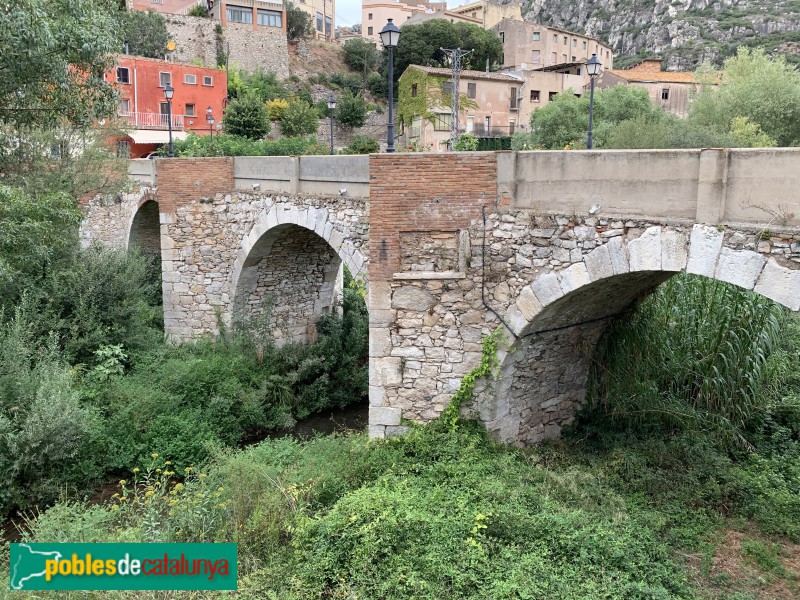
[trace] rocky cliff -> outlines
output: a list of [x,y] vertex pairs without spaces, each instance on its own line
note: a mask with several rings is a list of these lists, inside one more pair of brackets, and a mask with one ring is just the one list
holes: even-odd
[[719,65],[741,45],[763,46],[771,53],[785,54],[791,62],[800,63],[800,0],[725,0],[715,2],[711,0],[570,0],[523,0],[523,14],[527,20],[594,35],[610,43],[615,50],[615,67],[623,67],[643,57],[657,55],[665,59],[666,68],[670,70],[690,70],[706,60]]

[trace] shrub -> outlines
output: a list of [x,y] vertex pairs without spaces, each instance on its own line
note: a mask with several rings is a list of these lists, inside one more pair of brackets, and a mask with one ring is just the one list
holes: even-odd
[[363,82],[362,78],[355,74],[349,74],[338,72],[330,76],[330,82],[332,86],[342,89],[344,91],[349,91],[353,94],[360,92],[363,88]]
[[363,126],[366,122],[368,113],[367,109],[367,105],[361,93],[354,94],[347,90],[339,99],[337,103],[336,114],[336,119],[342,124],[348,127],[354,128]]
[[266,106],[269,112],[269,116],[270,120],[275,121],[280,120],[282,116],[289,104],[288,100],[282,99],[274,99],[266,102]]
[[342,154],[370,154],[379,152],[379,142],[376,140],[367,136],[362,136],[353,136],[349,145],[342,150]]
[[255,140],[264,138],[271,131],[270,115],[263,101],[253,93],[248,93],[231,101],[225,109],[223,121],[225,132],[231,135],[243,137]]
[[205,7],[201,3],[191,7],[187,14],[188,16],[201,17],[207,17],[208,13]]
[[313,27],[313,21],[312,16],[307,13],[293,3],[289,1],[286,6],[286,16],[287,36],[289,40],[294,40],[307,39],[312,37],[314,32]]
[[206,136],[198,136],[190,133],[186,140],[179,140],[175,142],[175,150],[176,156],[194,157],[211,156],[284,156],[318,154],[327,154],[327,146],[321,144],[313,137],[294,137],[282,138],[276,141],[262,140],[257,141],[235,136],[223,134],[214,136],[213,142]]
[[379,73],[371,73],[367,79],[367,87],[374,98],[388,98],[388,81],[387,77]]
[[291,102],[284,112],[281,118],[281,131],[283,135],[290,136],[299,136],[315,134],[319,124],[319,116],[314,108],[307,103],[301,100],[296,100]]
[[478,149],[478,138],[473,135],[469,133],[462,133],[457,139],[455,145],[454,150],[459,151],[474,151]]
[[365,76],[368,73],[376,70],[380,55],[375,45],[366,39],[360,38],[348,39],[343,46],[344,61],[350,69]]

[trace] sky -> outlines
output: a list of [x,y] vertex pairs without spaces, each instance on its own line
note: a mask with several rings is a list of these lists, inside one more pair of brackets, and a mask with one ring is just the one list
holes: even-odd
[[[361,0],[336,0],[335,5],[335,20],[337,26],[350,26],[361,22]],[[448,6],[450,8],[463,5],[472,0],[448,0]]]

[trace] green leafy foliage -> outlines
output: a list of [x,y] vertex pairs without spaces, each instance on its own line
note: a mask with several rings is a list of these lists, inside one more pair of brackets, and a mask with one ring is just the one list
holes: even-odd
[[478,150],[479,142],[477,137],[469,133],[462,133],[458,138],[455,145],[454,150],[459,151],[474,151]]
[[340,151],[343,154],[370,154],[379,152],[379,142],[373,138],[366,136],[353,136],[349,145]]
[[367,74],[376,71],[380,60],[380,54],[374,44],[363,38],[354,38],[346,41],[342,46],[345,64],[352,70],[358,73],[362,73],[365,79]]
[[250,73],[232,68],[228,73],[228,93],[230,98],[237,98],[252,95],[256,96],[263,102],[278,99],[288,98],[289,92],[285,85],[279,81],[276,74],[272,71],[266,71],[262,69],[257,69]]
[[348,127],[354,128],[361,127],[366,123],[368,112],[367,104],[362,94],[358,93],[354,94],[348,90],[344,92],[338,100],[335,112],[335,117],[338,122]]
[[128,10],[122,13],[121,22],[123,40],[127,45],[128,53],[137,56],[142,56],[150,58],[163,59],[167,51],[166,45],[169,40],[169,35],[164,17],[161,13],[152,11]]
[[256,140],[262,139],[270,132],[271,128],[269,111],[263,101],[255,93],[248,93],[231,101],[225,109],[223,121],[225,132],[230,135]]
[[315,137],[288,137],[273,141],[267,140],[254,140],[243,137],[223,134],[214,136],[213,140],[208,136],[199,136],[190,133],[185,140],[175,140],[174,147],[176,156],[183,157],[222,156],[290,156],[320,154],[325,154],[329,151],[326,146],[319,143]]
[[315,134],[319,125],[319,116],[315,108],[309,104],[301,100],[293,100],[284,111],[280,121],[282,134],[290,136],[302,136]]
[[291,2],[288,2],[286,6],[286,16],[287,36],[289,40],[295,40],[308,39],[312,37],[314,33],[312,16],[301,9]]

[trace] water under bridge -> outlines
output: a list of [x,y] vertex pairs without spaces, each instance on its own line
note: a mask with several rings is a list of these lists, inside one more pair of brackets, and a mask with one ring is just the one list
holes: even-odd
[[313,340],[318,316],[338,309],[344,265],[368,286],[370,435],[378,438],[403,432],[403,419],[426,423],[441,413],[464,376],[480,363],[482,338],[502,326],[507,342],[500,354],[499,379],[479,384],[474,402],[463,409],[477,415],[499,440],[525,445],[558,436],[584,400],[588,373],[598,338],[612,319],[678,271],[695,273],[755,291],[796,311],[800,310],[800,153],[797,149],[524,152],[172,159],[131,162],[129,172],[141,184],[133,193],[90,201],[81,230],[83,244],[100,242],[128,248],[134,246],[161,257],[165,331],[176,342],[217,333],[220,322],[260,314],[267,298],[273,298],[270,326],[276,341]]

